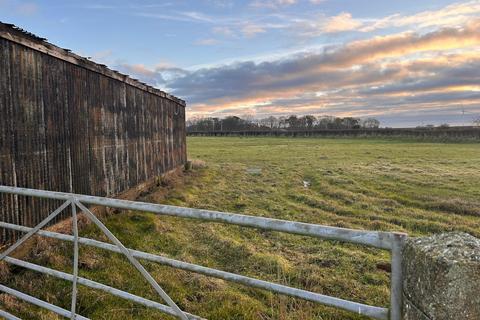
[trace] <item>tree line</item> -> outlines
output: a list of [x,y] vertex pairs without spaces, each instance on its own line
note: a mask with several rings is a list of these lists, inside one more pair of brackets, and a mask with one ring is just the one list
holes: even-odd
[[256,119],[251,116],[229,116],[224,118],[210,117],[195,117],[187,120],[186,124],[188,132],[192,132],[228,131],[263,130],[326,130],[365,129],[374,129],[380,127],[380,121],[374,118],[369,118],[363,119],[352,117],[344,117],[324,116],[316,117],[312,115],[296,116],[298,115],[291,115],[287,117],[285,116],[278,117],[272,116],[260,119]]

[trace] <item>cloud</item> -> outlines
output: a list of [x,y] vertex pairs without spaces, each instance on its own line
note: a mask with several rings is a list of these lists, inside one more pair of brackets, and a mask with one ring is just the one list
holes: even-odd
[[216,7],[225,8],[229,8],[233,7],[234,3],[234,1],[232,0],[207,0],[209,1],[207,2]]
[[296,22],[293,29],[299,36],[306,38],[311,38],[326,34],[343,32],[350,31],[358,31],[359,28],[363,27],[363,22],[353,18],[351,14],[346,12],[343,12],[337,15],[328,17],[323,14],[316,15],[314,18],[306,19],[301,19]]
[[180,12],[179,14],[182,16],[184,16],[191,19],[192,21],[196,21],[212,23],[216,21],[215,20],[214,18],[209,16],[202,13],[191,11],[193,12]]
[[92,54],[91,59],[96,62],[104,64],[109,64],[111,61],[113,54],[112,50],[102,50],[104,51],[99,51]]
[[163,8],[170,7],[174,4],[170,2],[163,2],[165,3],[145,4],[138,4],[140,3],[132,4],[122,4],[118,3],[114,4],[94,3],[81,4],[76,6],[76,7],[84,9],[99,10],[105,10],[128,9],[144,9]]
[[135,64],[119,63],[113,64],[113,68],[116,69],[125,74],[131,75],[132,77],[136,77],[140,80],[153,86],[160,88],[166,89],[168,81],[186,76],[190,73],[189,72],[180,68],[178,68],[171,64],[167,62],[161,62],[152,68],[150,68],[142,64]]
[[190,11],[188,12],[174,12],[162,13],[142,12],[138,12],[132,13],[136,16],[162,20],[168,20],[185,22],[204,23],[212,24],[217,23],[216,19],[202,13]]
[[96,10],[103,10],[116,9],[121,7],[115,5],[97,4],[85,4],[87,5],[83,5],[82,8]]
[[465,23],[474,17],[480,15],[480,0],[476,0],[472,1],[462,2],[452,4],[437,10],[424,11],[413,15],[407,15],[395,14],[364,25],[359,31],[370,32],[379,29],[398,27],[413,26],[418,29],[419,28],[437,27],[461,25]]
[[252,37],[258,34],[267,32],[265,31],[267,30],[263,27],[259,25],[250,23],[246,23],[241,29],[241,33],[245,36],[248,37]]
[[298,1],[296,0],[277,0],[276,2],[280,5],[292,5],[296,3]]
[[256,8],[265,8],[276,9],[280,7],[288,6],[293,5],[297,3],[297,0],[255,0],[250,3],[250,6]]
[[154,70],[144,70],[143,66],[131,66],[131,71],[187,100],[189,107],[189,116],[206,114],[227,115],[243,110],[261,117],[269,114],[282,115],[298,113],[393,117],[400,114],[406,119],[408,112],[427,112],[462,106],[480,114],[480,57],[478,53],[480,46],[480,19],[474,19],[460,27],[440,29],[426,33],[405,32],[350,42],[343,45],[330,46],[318,51],[296,54],[283,58],[260,62],[246,61],[193,70],[162,68]]
[[195,45],[204,46],[212,46],[217,44],[220,42],[216,39],[212,38],[209,38],[205,39],[200,39],[194,42]]
[[359,21],[353,19],[351,14],[343,12],[338,15],[329,18],[323,23],[321,27],[321,31],[328,33],[347,31],[355,30],[363,24]]
[[261,19],[254,19],[250,20],[246,19],[242,19],[238,20],[234,20],[223,23],[219,26],[212,27],[212,33],[218,35],[229,38],[239,38],[243,37],[248,38],[252,38],[258,35],[263,33],[267,33],[273,30],[284,29],[288,27],[288,23],[281,23],[273,21],[261,21]]
[[[480,91],[480,74],[478,71],[480,67],[480,59],[467,60],[458,65],[453,64],[449,65],[437,65],[433,74],[431,69],[427,67],[432,75],[425,77],[406,77],[400,81],[380,86],[375,88],[361,91],[362,93],[375,94],[396,94],[400,93],[411,94],[417,92],[427,92],[443,90],[449,91],[449,89],[466,88],[470,91]],[[412,69],[418,67],[416,64]]]
[[142,64],[135,64],[131,65],[127,64],[118,64],[114,67],[121,72],[132,76],[137,78],[141,81],[157,87],[163,86],[166,82],[162,74],[162,69],[152,69],[154,70],[148,68]]
[[231,27],[225,26],[217,26],[219,27],[214,27],[212,30],[213,33],[227,37],[231,37],[235,36],[235,32],[233,31]]
[[317,37],[324,34],[352,31],[365,32],[374,32],[381,29],[402,28],[409,28],[412,30],[432,29],[432,28],[461,26],[471,20],[480,16],[480,0],[471,0],[471,1],[455,3],[436,10],[429,10],[410,15],[395,14],[379,19],[362,19],[354,18],[349,12],[343,12],[334,16],[327,16],[323,14],[318,14],[313,17],[306,17],[298,20],[294,27],[298,35],[308,38]]
[[480,44],[480,19],[476,19],[471,21],[461,28],[445,28],[422,35],[413,32],[409,32],[385,36],[376,37],[366,40],[355,41],[346,45],[340,50],[335,49],[322,55],[322,60],[327,61],[334,66],[342,66],[342,65],[388,57],[403,56],[414,52],[418,52],[453,49],[466,47]]
[[[264,18],[248,19],[250,18],[216,17],[193,11],[183,12],[176,11],[178,12],[159,13],[151,12],[136,12],[132,14],[137,16],[155,19],[177,21],[212,25],[211,33],[227,37],[236,37],[243,36],[249,38],[256,36],[258,34],[267,32],[268,29],[284,28],[284,24],[274,23],[270,23],[259,20],[264,20]],[[197,45],[212,45],[218,43],[218,40],[214,40],[212,37],[208,39],[203,39],[196,42]]]

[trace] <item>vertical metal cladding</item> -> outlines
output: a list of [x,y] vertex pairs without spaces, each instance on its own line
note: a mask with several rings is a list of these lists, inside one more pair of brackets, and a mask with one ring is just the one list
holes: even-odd
[[[0,23],[0,184],[7,185],[102,196],[114,196],[152,178],[183,165],[186,161],[185,103],[181,100],[61,49],[12,27]],[[0,220],[33,227],[59,204],[51,201],[0,194]],[[17,235],[2,228],[0,232],[0,243],[13,240]]]

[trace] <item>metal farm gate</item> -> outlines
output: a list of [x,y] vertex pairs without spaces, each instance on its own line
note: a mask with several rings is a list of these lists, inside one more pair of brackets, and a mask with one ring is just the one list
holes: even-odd
[[[52,212],[46,218],[33,228],[4,222],[0,222],[0,227],[24,233],[26,234],[1,254],[0,259],[12,264],[72,282],[72,293],[71,310],[66,310],[0,284],[1,291],[71,319],[89,319],[76,313],[76,303],[77,285],[84,285],[156,309],[183,320],[203,318],[182,311],[139,262],[140,259],[237,283],[349,311],[375,319],[388,320],[401,320],[402,284],[401,251],[408,235],[399,233],[355,230],[282,220],[220,212],[107,198],[4,186],[0,186],[0,193],[16,196],[60,200],[64,203]],[[127,210],[133,210],[171,216],[196,219],[275,231],[359,244],[391,251],[391,289],[390,308],[377,307],[286,286],[184,262],[160,256],[126,248],[87,207],[87,205],[98,206]],[[128,259],[150,284],[165,302],[166,305],[140,297],[112,287],[78,276],[78,244],[96,247],[125,255]],[[34,234],[74,243],[73,274],[69,274],[13,258],[8,256]],[[77,220],[78,210],[82,211],[85,216],[101,229],[113,244],[106,243],[78,236]],[[73,235],[69,235],[40,230],[66,209],[71,209]],[[10,319],[20,319],[15,316],[0,310],[0,316]]]

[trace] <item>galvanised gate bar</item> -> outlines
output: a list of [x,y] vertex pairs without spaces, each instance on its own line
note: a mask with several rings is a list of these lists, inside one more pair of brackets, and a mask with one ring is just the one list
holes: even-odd
[[[0,285],[0,290],[69,318],[74,319],[88,319],[76,314],[76,285],[80,284],[106,292],[156,309],[168,314],[176,316],[180,319],[202,319],[181,310],[177,306],[137,260],[142,259],[168,266],[230,281],[349,311],[376,319],[387,320],[401,320],[402,284],[401,251],[407,238],[406,234],[398,233],[355,230],[282,220],[197,209],[81,195],[4,186],[0,186],[0,193],[26,197],[60,200],[65,202],[34,228],[4,222],[0,222],[0,227],[25,233],[23,237],[1,254],[0,259],[12,264],[63,279],[72,282],[72,302],[70,311],[58,307],[2,285]],[[196,219],[275,231],[366,245],[391,251],[391,291],[390,308],[376,307],[273,283],[180,261],[156,255],[125,248],[121,243],[95,216],[86,206],[89,205],[107,207],[126,210],[133,210],[171,216]],[[78,244],[86,245],[124,254],[168,305],[161,304],[78,276]],[[74,268],[73,275],[54,270],[7,256],[34,234],[66,241],[74,242]],[[109,238],[113,245],[91,239],[78,237],[77,225],[78,208]],[[59,214],[70,206],[71,210],[73,235],[68,235],[40,230]],[[10,320],[19,318],[0,310],[0,315]]]

